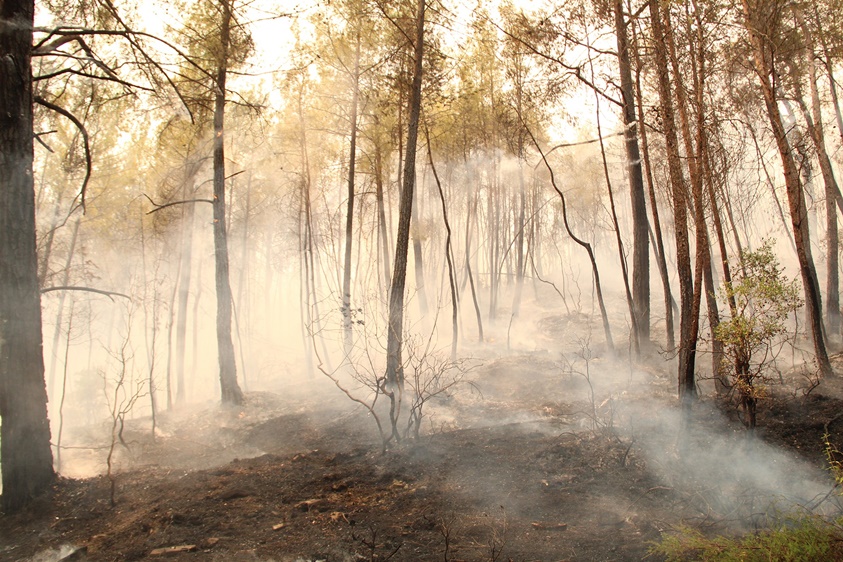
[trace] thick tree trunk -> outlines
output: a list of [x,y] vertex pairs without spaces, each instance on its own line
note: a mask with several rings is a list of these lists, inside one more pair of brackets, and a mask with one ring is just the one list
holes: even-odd
[[817,362],[821,375],[828,376],[833,373],[827,352],[824,338],[821,314],[822,307],[818,280],[811,252],[807,210],[802,186],[792,149],[789,143],[774,89],[771,75],[776,76],[775,62],[771,59],[765,44],[766,37],[763,33],[763,26],[756,26],[757,21],[764,16],[763,11],[750,7],[749,0],[743,0],[742,5],[746,28],[750,36],[752,49],[752,59],[761,88],[768,116],[782,163],[794,239],[802,278],[806,310]]
[[627,30],[627,23],[624,18],[622,0],[614,0],[614,13],[623,106],[624,137],[631,199],[633,230],[632,282],[632,298],[635,318],[633,323],[637,331],[637,340],[640,345],[646,345],[650,336],[650,299],[648,225],[646,206],[646,198],[641,158],[638,141],[638,123],[636,117],[635,100],[630,57],[630,49]]
[[232,337],[232,296],[229,278],[229,258],[226,225],[224,131],[225,94],[228,52],[232,15],[229,0],[221,0],[222,19],[221,26],[221,50],[216,75],[216,88],[214,118],[213,184],[214,190],[213,215],[214,223],[215,271],[215,281],[217,297],[217,337],[220,375],[221,395],[223,404],[238,405],[243,402],[243,395],[237,381],[235,354]]
[[34,4],[33,0],[6,0],[0,6],[0,77],[0,183],[0,319],[0,432],[0,454],[3,490],[0,507],[7,514],[17,511],[50,485],[55,478],[50,440],[42,347],[40,293],[37,271],[35,209],[34,198],[31,51]]
[[414,55],[414,67],[409,109],[409,120],[401,197],[399,207],[399,217],[393,274],[390,295],[388,322],[386,379],[387,383],[403,388],[404,376],[402,355],[403,337],[404,298],[410,229],[415,181],[416,150],[420,115],[424,45],[424,28],[426,4],[425,0],[418,0]]

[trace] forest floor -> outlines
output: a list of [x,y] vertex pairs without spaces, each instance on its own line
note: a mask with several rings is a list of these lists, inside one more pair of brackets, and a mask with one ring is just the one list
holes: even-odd
[[566,361],[546,351],[481,357],[469,375],[472,383],[429,405],[420,440],[405,440],[382,455],[375,423],[365,411],[343,397],[324,377],[277,387],[274,392],[250,392],[242,409],[224,409],[217,405],[196,406],[161,416],[156,439],[136,420],[127,425],[115,475],[114,507],[107,476],[62,480],[25,514],[0,517],[0,561],[88,560],[465,561],[642,560],[661,535],[685,524],[712,533],[746,532],[805,509],[834,514],[840,507],[824,454],[823,434],[843,450],[843,381],[828,379],[805,395],[805,378],[785,373],[761,403],[756,437],[747,437],[735,408],[709,398],[699,401],[683,423],[675,408],[673,368],[650,370],[593,358],[583,346]]

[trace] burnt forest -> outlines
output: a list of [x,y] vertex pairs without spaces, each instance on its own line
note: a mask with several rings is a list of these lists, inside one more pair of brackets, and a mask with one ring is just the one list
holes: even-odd
[[0,15],[0,562],[140,561],[295,562],[843,561],[843,326],[840,294],[843,142],[843,1],[830,0],[2,0]]

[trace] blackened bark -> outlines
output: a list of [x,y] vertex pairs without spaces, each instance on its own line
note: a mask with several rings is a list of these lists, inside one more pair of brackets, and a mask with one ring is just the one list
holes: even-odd
[[659,95],[668,160],[674,216],[674,225],[679,281],[680,303],[680,336],[678,350],[678,390],[680,398],[684,400],[696,397],[696,390],[694,368],[695,362],[696,340],[693,327],[694,320],[692,311],[694,296],[687,218],[688,203],[682,169],[670,82],[663,24],[658,0],[651,0],[649,7],[653,31],[655,61],[657,69]]
[[674,310],[676,306],[671,291],[660,219],[654,181],[650,161],[647,131],[642,103],[641,73],[642,67],[637,47],[637,38],[634,26],[632,30],[634,47],[632,52],[636,63],[635,90],[639,102],[636,106],[641,140],[640,149],[646,175],[651,212],[653,219],[653,234],[656,258],[663,289],[663,296],[665,311],[666,346],[669,351],[673,351],[676,347],[675,342]]
[[3,494],[0,500],[0,507],[6,513],[16,512],[51,484],[54,478],[43,361],[40,298],[37,270],[33,155],[31,50],[34,4],[33,0],[7,0],[0,4],[0,151],[0,285],[0,416],[0,459],[2,463]]
[[213,183],[214,191],[213,216],[214,222],[215,270],[215,281],[217,297],[217,336],[222,404],[239,405],[243,400],[242,392],[238,384],[232,335],[232,296],[229,277],[229,258],[226,227],[224,129],[225,97],[228,52],[230,43],[231,7],[228,0],[221,0],[220,5],[222,11],[221,34],[221,51],[216,74],[216,85],[214,119]]
[[623,108],[624,137],[632,208],[633,234],[632,278],[632,297],[635,317],[634,324],[637,330],[637,339],[640,345],[644,345],[648,342],[650,333],[650,298],[648,224],[646,206],[646,198],[638,138],[634,91],[630,59],[630,50],[627,29],[627,23],[624,19],[622,0],[615,0],[614,11]]
[[388,322],[386,379],[387,383],[403,387],[404,377],[402,356],[403,334],[404,298],[411,217],[412,213],[417,141],[420,115],[424,45],[423,44],[426,0],[418,0],[414,55],[414,66],[409,108],[409,122],[403,174],[403,182],[399,207],[399,216],[392,284],[390,294]]

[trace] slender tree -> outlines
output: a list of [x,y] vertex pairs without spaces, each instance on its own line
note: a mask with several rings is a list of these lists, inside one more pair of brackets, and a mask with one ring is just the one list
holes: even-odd
[[818,280],[811,250],[808,215],[803,187],[793,148],[790,143],[779,106],[779,99],[774,85],[781,80],[778,69],[776,37],[780,31],[783,5],[749,0],[742,0],[741,5],[744,25],[749,36],[751,62],[760,86],[766,110],[783,168],[792,228],[804,291],[807,318],[819,371],[824,376],[832,375],[832,370],[825,344],[821,313],[822,307]]
[[615,30],[617,41],[617,49],[621,86],[622,112],[624,128],[624,145],[626,154],[632,211],[633,233],[632,278],[632,298],[635,318],[633,323],[637,331],[636,338],[640,345],[644,345],[649,341],[650,323],[650,299],[648,226],[645,191],[641,157],[638,140],[638,131],[639,125],[637,120],[628,29],[628,23],[625,18],[622,0],[615,0],[613,5]]
[[394,264],[390,294],[388,322],[386,378],[388,383],[403,388],[404,378],[402,354],[403,336],[404,299],[410,229],[415,181],[416,148],[417,144],[421,104],[426,0],[418,0],[414,41],[414,57],[413,74],[409,105],[409,118],[401,195],[399,207],[399,215]]
[[213,209],[215,261],[215,281],[217,297],[217,320],[216,324],[221,395],[223,404],[237,405],[243,402],[243,395],[238,383],[232,334],[232,295],[229,278],[229,258],[226,225],[225,156],[224,129],[226,94],[226,83],[232,20],[232,10],[229,0],[220,0],[221,18],[219,32],[219,51],[216,70],[214,111],[213,188],[214,192]]

